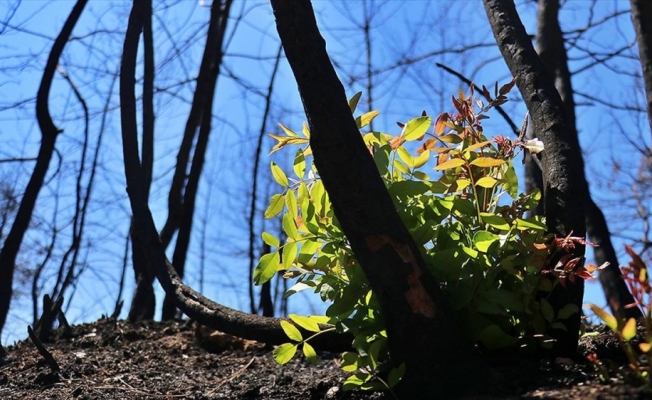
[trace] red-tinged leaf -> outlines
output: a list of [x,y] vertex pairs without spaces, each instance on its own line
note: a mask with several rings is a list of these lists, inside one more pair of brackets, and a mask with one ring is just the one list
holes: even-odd
[[436,135],[442,135],[444,131],[446,126],[446,122],[448,122],[449,118],[449,114],[447,113],[441,113],[437,118],[435,122],[435,127],[434,127]]
[[394,137],[389,143],[392,150],[394,150],[398,148],[403,144],[404,144],[406,140],[405,140],[403,136],[396,136],[398,137]]
[[633,318],[629,318],[627,322],[625,324],[621,332],[622,336],[625,341],[629,341],[630,340],[636,336],[636,320]]
[[652,344],[650,343],[640,343],[639,345],[639,349],[644,353],[649,353],[652,348]]
[[490,93],[487,88],[483,85],[482,90],[485,97],[490,103],[492,100],[492,98]]
[[460,115],[464,115],[462,104],[453,96],[451,96],[453,104],[453,105],[459,113]]
[[477,158],[471,162],[471,165],[477,166],[483,168],[489,168],[499,166],[504,164],[506,160],[487,157],[479,157]]
[[517,77],[514,77],[512,81],[509,83],[504,85],[500,88],[499,93],[501,95],[505,95],[511,91],[517,80]]
[[464,160],[460,158],[456,158],[449,160],[435,167],[435,170],[445,170],[459,167],[465,164],[465,160]]
[[417,149],[416,154],[420,155],[422,153],[427,150],[429,150],[435,147],[436,143],[436,139],[432,138],[425,140],[424,144]]
[[447,153],[442,153],[438,155],[437,160],[437,164],[440,165],[445,163],[448,158],[449,157]]

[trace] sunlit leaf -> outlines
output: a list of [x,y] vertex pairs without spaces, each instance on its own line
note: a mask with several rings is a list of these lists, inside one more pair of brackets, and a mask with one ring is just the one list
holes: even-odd
[[621,332],[622,336],[625,341],[629,341],[630,340],[636,336],[636,320],[633,318],[629,318],[625,324]]
[[639,349],[644,353],[649,353],[652,348],[652,344],[650,343],[645,342],[639,344]]
[[371,111],[359,116],[355,119],[357,127],[360,129],[368,125],[380,112],[378,111]]
[[[302,127],[302,133],[308,140],[310,137],[310,133],[308,125],[306,122],[303,122]],[[309,155],[307,151],[306,152],[305,156]]]
[[406,141],[411,141],[419,139],[425,135],[430,126],[432,122],[432,117],[418,117],[407,122],[405,128],[405,132],[403,136]]
[[436,135],[442,135],[446,127],[446,122],[447,122],[449,118],[449,114],[447,113],[441,113],[437,118],[435,124],[435,131]]
[[272,218],[279,214],[283,209],[284,203],[284,199],[283,195],[279,194],[274,194],[270,200],[270,204],[264,213],[264,217],[268,219]]
[[304,154],[303,149],[298,149],[294,159],[293,165],[293,169],[295,174],[299,179],[303,179],[306,169],[305,155]]
[[429,159],[430,155],[430,152],[431,151],[427,150],[423,152],[418,156],[413,159],[414,163],[413,162],[412,168],[419,168],[426,164]]
[[297,341],[302,341],[303,339],[301,332],[300,332],[294,324],[285,320],[281,320],[280,323],[281,326],[286,335],[292,340]]
[[274,251],[274,252],[263,255],[254,271],[253,279],[256,285],[260,285],[268,281],[273,278],[277,271],[280,263],[280,255],[278,251]]
[[447,134],[439,137],[439,140],[445,143],[454,144],[461,143],[463,140],[459,135],[455,134]]
[[317,353],[316,353],[314,348],[307,342],[304,342],[302,348],[304,356],[307,358],[312,365],[316,365],[318,361]]
[[453,158],[439,165],[434,168],[436,170],[445,170],[459,167],[465,164],[465,160],[464,160],[460,158]]
[[515,222],[516,228],[520,230],[524,230],[531,229],[546,231],[547,229],[546,225],[544,223],[537,221],[533,218],[529,218],[525,220],[516,218]]
[[294,240],[299,240],[300,238],[295,221],[290,213],[286,213],[283,217],[282,221],[282,225],[284,230],[288,237]]
[[295,314],[290,314],[289,317],[291,320],[299,326],[309,331],[314,332],[319,332],[320,330],[318,323],[308,317]]
[[272,162],[271,163],[271,171],[274,178],[278,184],[282,186],[286,187],[290,186],[286,175],[282,170],[276,163]]
[[281,123],[278,123],[279,127],[281,127],[281,128],[288,136],[293,137],[298,137],[298,135]]
[[291,268],[294,261],[295,261],[298,250],[298,244],[295,242],[290,242],[283,246],[282,251],[282,259],[283,269],[287,269]]
[[490,176],[486,176],[481,178],[476,182],[476,185],[482,187],[487,188],[491,188],[495,186],[498,182],[496,179]]
[[495,243],[499,242],[499,236],[490,232],[486,231],[478,231],[474,236],[473,241],[475,248],[479,251],[484,253],[488,252],[490,247]]
[[262,234],[262,238],[264,242],[265,243],[272,247],[279,247],[280,243],[279,239],[278,239],[273,235],[267,232],[263,232]]
[[478,149],[492,145],[490,141],[482,141],[484,142],[477,143],[470,146],[465,149],[464,150],[468,152],[471,152],[477,149]]
[[487,168],[499,166],[505,163],[505,160],[488,157],[479,157],[477,158],[471,162],[471,165],[477,166],[483,168]]
[[291,360],[294,356],[296,352],[297,348],[297,344],[286,343],[281,345],[274,349],[273,353],[273,357],[277,363],[281,364],[281,365],[285,364]]
[[505,219],[501,216],[483,212],[484,213],[480,213],[483,222],[497,229],[504,230],[509,230],[510,226]]
[[600,307],[590,303],[586,305],[609,327],[614,331],[617,331],[618,327],[618,323],[616,318],[612,315]]
[[349,107],[352,114],[356,109],[362,94],[362,92],[355,93],[352,97],[348,102]]

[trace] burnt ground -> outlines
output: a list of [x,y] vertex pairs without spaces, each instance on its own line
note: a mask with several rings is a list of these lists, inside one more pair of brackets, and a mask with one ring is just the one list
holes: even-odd
[[[245,341],[196,327],[186,321],[128,323],[121,321],[101,320],[95,323],[72,327],[72,335],[65,337],[58,331],[46,345],[59,367],[59,371],[45,361],[32,342],[26,340],[8,348],[9,359],[0,366],[0,399],[294,399],[380,399],[384,396],[359,391],[343,392],[340,387],[346,376],[339,368],[337,355],[322,354],[318,366],[312,366],[305,360],[294,360],[284,366],[277,365],[272,359],[271,350],[257,343]],[[613,378],[606,383],[601,383],[595,367],[591,364],[563,359],[541,361],[531,364],[503,359],[492,362],[497,378],[496,385],[487,396],[467,398],[499,399],[652,399],[652,393],[644,388]],[[613,336],[603,333],[584,343],[583,348],[617,360],[621,353]]]

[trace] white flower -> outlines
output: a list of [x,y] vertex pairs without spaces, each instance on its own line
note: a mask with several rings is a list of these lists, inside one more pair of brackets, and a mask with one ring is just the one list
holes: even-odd
[[532,154],[536,154],[541,152],[544,150],[544,146],[543,142],[538,139],[529,139],[531,140],[526,140],[522,143],[524,143],[524,147],[528,149],[528,151]]

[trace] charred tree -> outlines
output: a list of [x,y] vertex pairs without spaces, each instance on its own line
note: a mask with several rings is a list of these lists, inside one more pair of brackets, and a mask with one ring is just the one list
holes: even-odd
[[[544,202],[546,221],[549,232],[562,236],[570,235],[584,237],[586,233],[584,201],[588,187],[583,174],[584,166],[577,136],[573,128],[573,124],[566,112],[564,104],[554,84],[554,80],[537,54],[515,8],[513,1],[499,0],[483,0],[488,17],[498,46],[512,74],[518,78],[517,85],[530,113],[533,127],[540,139],[544,142],[546,150],[541,159],[544,189]],[[564,285],[557,283],[548,298],[555,311],[567,304],[576,304],[579,310],[567,320],[566,331],[555,329],[552,333],[555,340],[555,353],[569,355],[576,354],[579,333],[584,284],[583,280],[578,278],[573,281],[567,280]],[[573,250],[573,256],[583,257],[585,249],[582,245]]]
[[[576,121],[574,94],[572,83],[572,75],[568,67],[568,58],[564,43],[564,39],[559,20],[560,0],[539,0],[537,23],[537,44],[539,55],[549,74],[555,78],[555,82],[563,103],[571,133],[578,137]],[[590,240],[598,246],[594,249],[595,259],[598,265],[609,263],[608,267],[600,272],[600,281],[604,290],[607,301],[614,313],[627,317],[637,318],[643,316],[637,307],[625,308],[626,305],[634,303],[634,299],[629,291],[620,271],[618,258],[611,242],[611,235],[604,215],[592,198],[588,186],[584,196],[587,234]]]
[[[11,229],[5,239],[0,255],[0,333],[4,325],[9,311],[12,294],[12,287],[16,258],[31,219],[36,201],[45,178],[55,147],[57,136],[63,131],[55,125],[51,117],[49,109],[49,95],[54,75],[60,58],[72,32],[81,15],[88,0],[78,0],[75,4],[62,29],[54,42],[43,73],[36,100],[36,115],[42,138],[36,164],[26,188]],[[0,344],[0,357],[5,353]]]
[[647,105],[647,110],[650,128],[652,134],[652,27],[650,23],[652,20],[652,3],[646,0],[630,0],[631,6],[631,15],[636,35],[639,52],[639,57],[642,69]]
[[402,398],[429,399],[444,395],[453,396],[478,389],[484,384],[487,370],[460,329],[437,283],[427,269],[418,249],[402,222],[367,150],[349,109],[343,86],[338,78],[325,49],[325,43],[318,30],[310,0],[292,1],[272,0],[277,27],[286,55],[297,82],[311,131],[310,141],[315,163],[333,206],[335,213],[372,289],[377,296],[386,325],[390,355],[393,365],[406,364],[406,372],[397,390]]

